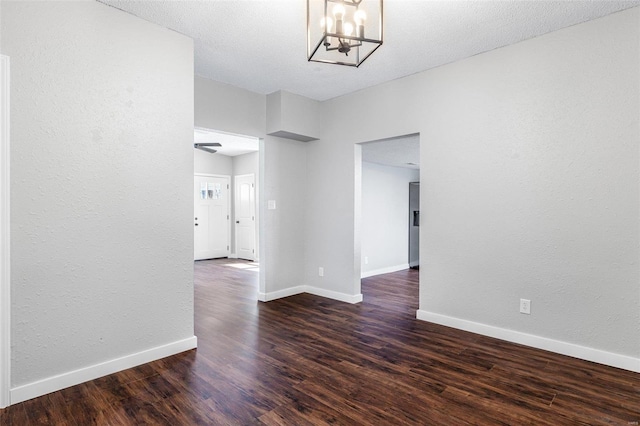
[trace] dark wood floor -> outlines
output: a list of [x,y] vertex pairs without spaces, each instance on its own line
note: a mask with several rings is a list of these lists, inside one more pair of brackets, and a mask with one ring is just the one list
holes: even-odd
[[197,349],[9,407],[0,413],[1,425],[53,424],[58,425],[131,425],[150,424],[183,425],[201,424],[292,425],[322,424],[517,425],[595,425],[602,424],[637,425],[640,420],[640,375],[415,320],[418,297],[417,271],[408,270],[363,280],[364,303],[351,305],[309,295],[299,295],[264,304],[256,301],[258,272],[233,267],[243,262],[226,260],[196,262],[195,275]]

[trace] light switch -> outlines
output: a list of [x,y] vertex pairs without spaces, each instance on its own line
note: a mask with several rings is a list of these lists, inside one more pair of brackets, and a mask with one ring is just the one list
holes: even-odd
[[268,200],[268,208],[269,210],[273,210],[276,209],[276,200]]

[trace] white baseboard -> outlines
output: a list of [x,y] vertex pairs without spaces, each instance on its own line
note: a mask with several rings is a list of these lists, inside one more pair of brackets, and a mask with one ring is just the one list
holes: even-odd
[[636,358],[604,351],[561,341],[479,323],[462,319],[447,316],[423,310],[418,310],[416,315],[417,319],[435,323],[483,335],[561,354],[610,366],[640,373],[640,358]]
[[143,364],[192,349],[197,347],[197,338],[194,336],[189,338],[122,357],[48,378],[11,389],[10,394],[10,403],[15,404],[69,387]]
[[307,293],[340,301],[353,304],[362,302],[363,298],[362,294],[354,295],[350,295],[333,291],[305,285],[302,285],[268,293],[258,293],[258,300],[266,302],[303,293]]
[[234,253],[230,253],[227,257],[230,259],[235,259],[239,258],[236,256],[238,255]]
[[303,285],[301,286],[291,287],[286,289],[280,290],[274,292],[264,293],[259,293],[258,298],[261,301],[266,302],[282,298],[288,297],[293,295],[300,294],[305,292],[305,287],[307,287]]
[[362,302],[363,298],[362,294],[352,295],[347,294],[319,288],[311,286],[305,286],[305,292],[311,294],[332,299],[352,304],[358,303]]
[[409,263],[405,263],[403,264],[397,265],[364,272],[361,273],[361,278],[365,278],[377,275],[395,272],[402,270],[409,269]]

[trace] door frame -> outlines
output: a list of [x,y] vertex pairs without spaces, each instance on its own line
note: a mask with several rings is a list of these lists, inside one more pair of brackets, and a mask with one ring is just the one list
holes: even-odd
[[[226,178],[228,183],[228,194],[229,198],[227,208],[227,214],[228,218],[227,225],[227,240],[229,249],[228,250],[228,257],[231,253],[231,206],[232,204],[231,199],[232,191],[231,184],[232,180],[230,175],[213,174],[205,173],[194,173],[194,179],[196,176],[205,177]],[[195,248],[195,230],[194,232],[193,244]],[[195,217],[195,212],[194,210],[192,217]],[[194,200],[194,207],[195,205],[195,198]]]
[[9,98],[10,92],[10,61],[8,56],[0,55],[0,180],[0,409],[10,405],[10,361],[11,357],[10,334],[11,329],[10,296],[10,178],[10,131],[9,126],[10,102]]
[[258,210],[257,190],[256,173],[247,173],[249,174],[234,175],[233,179],[234,193],[234,242],[234,252],[237,258],[238,254],[238,236],[236,220],[237,212],[238,210],[236,205],[237,201],[237,178],[252,176],[253,180],[253,185],[254,223],[253,230],[254,238],[253,261],[259,261],[258,258]]
[[[362,173],[362,153],[363,145],[370,142],[390,141],[399,138],[417,135],[420,148],[422,148],[422,137],[419,131],[377,139],[354,142],[354,161],[353,168],[354,172],[353,176],[354,190],[354,223],[354,240],[353,251],[354,255],[353,262],[354,267],[353,284],[353,292],[360,298],[355,303],[362,301],[363,296],[361,282],[362,278],[362,244],[361,242],[363,230],[362,207],[362,186],[363,182]],[[420,167],[420,181],[423,181],[423,169]],[[421,283],[423,279],[423,271],[420,270],[419,277]],[[419,291],[418,302],[422,291],[422,286],[419,285]],[[420,207],[423,203],[423,197],[420,197]]]

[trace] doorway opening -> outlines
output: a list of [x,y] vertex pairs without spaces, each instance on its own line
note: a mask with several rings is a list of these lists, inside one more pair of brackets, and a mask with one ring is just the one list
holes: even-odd
[[194,128],[194,260],[201,260],[222,258],[243,259],[252,262],[256,268],[259,264],[259,215],[257,206],[260,184],[260,138],[243,135],[233,134],[205,128]]
[[[415,284],[415,299],[418,303],[418,288],[420,203],[419,198],[420,170],[420,138],[418,133],[356,144],[356,216],[356,263],[360,264],[360,280],[370,278],[408,281]],[[366,297],[366,286],[361,285],[362,294]]]

